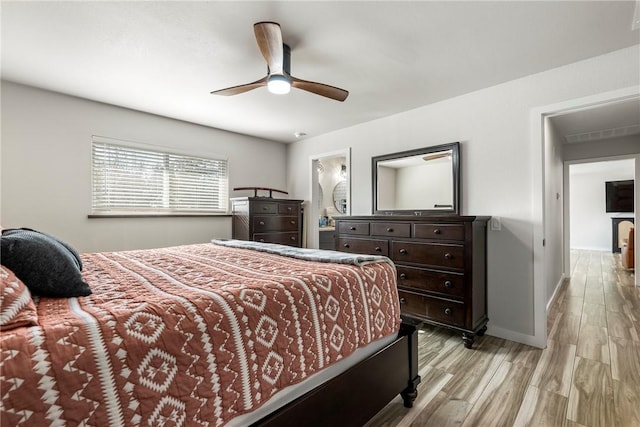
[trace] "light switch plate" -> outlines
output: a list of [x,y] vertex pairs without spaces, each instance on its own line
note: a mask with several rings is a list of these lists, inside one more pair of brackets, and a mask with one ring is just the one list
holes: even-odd
[[492,216],[490,220],[490,229],[493,231],[501,231],[501,221],[500,217],[498,217]]

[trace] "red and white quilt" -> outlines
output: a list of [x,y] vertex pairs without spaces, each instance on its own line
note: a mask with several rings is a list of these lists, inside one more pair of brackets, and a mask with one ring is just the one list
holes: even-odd
[[63,299],[41,298],[36,301],[38,325],[19,327],[2,333],[0,366],[1,426],[106,425],[219,426],[264,404],[277,392],[304,379],[353,353],[356,349],[398,331],[400,318],[394,266],[383,259],[352,264],[309,261],[277,254],[214,244],[201,244],[150,250],[83,254],[83,276],[94,292],[88,297]]

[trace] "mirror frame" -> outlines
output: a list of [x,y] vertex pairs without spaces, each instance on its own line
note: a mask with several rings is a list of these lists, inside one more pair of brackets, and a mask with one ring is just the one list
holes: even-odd
[[[459,146],[460,142],[451,143],[400,152],[372,157],[372,189],[373,215],[412,215],[416,216],[427,215],[460,215],[460,169],[461,159]],[[449,209],[421,209],[399,210],[391,209],[379,210],[377,194],[378,182],[377,166],[379,162],[404,158],[419,155],[424,155],[447,150],[452,150],[453,197],[453,206]]]

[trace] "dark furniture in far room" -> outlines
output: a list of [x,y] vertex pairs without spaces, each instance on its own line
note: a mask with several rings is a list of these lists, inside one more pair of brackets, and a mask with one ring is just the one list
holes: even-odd
[[239,197],[230,199],[232,206],[232,239],[247,240],[301,247],[302,235],[302,200],[281,199],[261,197]]
[[390,257],[397,267],[399,294],[403,316],[417,319],[433,324],[461,331],[465,347],[471,348],[476,337],[485,334],[487,321],[486,244],[486,228],[489,217],[448,215],[415,217],[397,215],[391,216],[377,215],[373,216],[356,216],[336,218],[336,250],[355,253],[384,255]]

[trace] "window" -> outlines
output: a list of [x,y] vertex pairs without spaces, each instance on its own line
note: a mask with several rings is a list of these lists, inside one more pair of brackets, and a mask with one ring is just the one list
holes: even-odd
[[92,213],[97,215],[122,214],[201,214],[226,213],[228,204],[228,188],[227,161],[159,151],[152,149],[117,144],[94,137],[92,144]]

